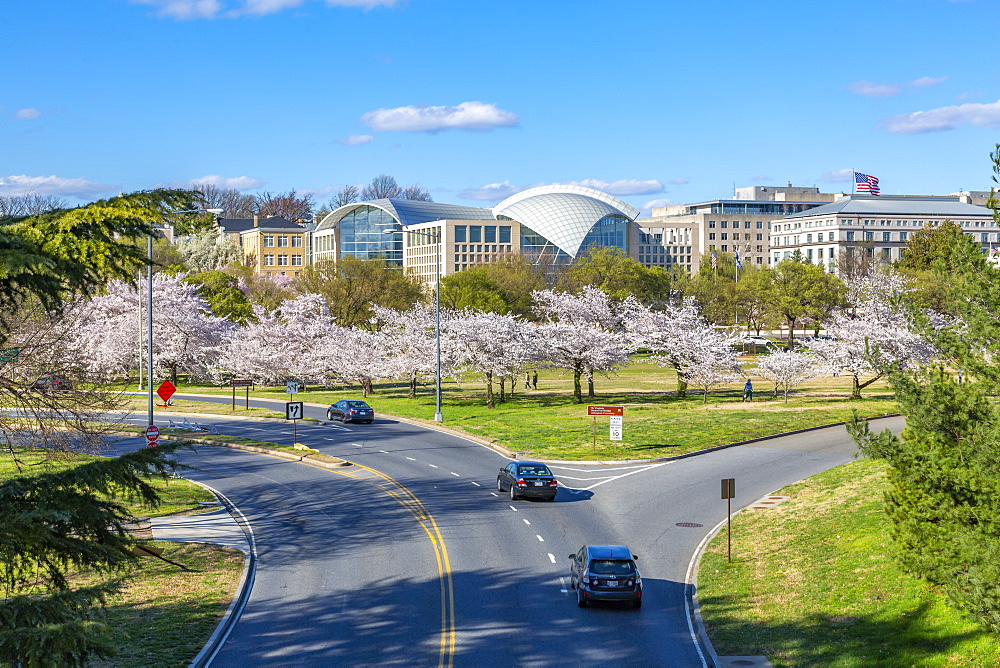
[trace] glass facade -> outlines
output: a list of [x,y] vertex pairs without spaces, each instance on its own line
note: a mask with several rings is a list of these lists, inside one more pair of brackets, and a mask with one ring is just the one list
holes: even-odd
[[[340,257],[351,255],[365,259],[382,257],[394,264],[403,265],[403,239],[402,226],[388,213],[380,208],[369,206],[362,206],[356,208],[342,218],[338,223],[340,230]],[[388,229],[396,230],[393,234],[382,233]]]
[[573,260],[571,256],[551,242],[522,224],[520,228],[520,237],[521,253],[531,259],[534,264],[555,265],[567,264]]
[[581,249],[598,246],[619,248],[628,254],[628,237],[629,219],[623,215],[617,214],[610,214],[600,219],[586,235],[581,245]]

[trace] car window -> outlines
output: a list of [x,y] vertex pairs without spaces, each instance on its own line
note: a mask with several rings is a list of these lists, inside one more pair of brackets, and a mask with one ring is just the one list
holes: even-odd
[[522,465],[518,467],[518,473],[521,475],[552,475],[550,470],[545,465]]
[[635,568],[634,563],[630,560],[598,560],[596,559],[591,562],[589,570],[593,573],[604,575],[629,575],[635,573]]
[[345,405],[351,408],[369,408],[365,401],[345,401]]
[[506,468],[508,472],[512,474],[516,473],[516,465],[514,464],[509,464]]

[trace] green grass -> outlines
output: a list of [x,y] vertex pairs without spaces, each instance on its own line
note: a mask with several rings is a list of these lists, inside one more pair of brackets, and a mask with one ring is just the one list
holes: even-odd
[[[677,399],[675,373],[639,359],[610,378],[598,377],[595,384],[597,396],[575,405],[572,401],[572,378],[555,370],[540,370],[538,390],[525,391],[521,385],[493,410],[486,408],[484,386],[472,378],[443,383],[443,412],[446,425],[535,457],[570,460],[655,458],[687,453],[698,449],[844,420],[856,409],[865,417],[896,412],[895,400],[882,382],[869,387],[860,401],[850,401],[850,378],[820,378],[795,389],[787,403],[773,398],[766,380],[754,379],[757,391],[755,403],[741,403],[743,381],[712,392],[706,404],[696,390],[689,390],[688,399]],[[405,384],[380,384],[368,400],[378,413],[431,421],[435,410],[432,384],[421,386],[416,399],[408,399]],[[587,417],[587,404],[625,406],[624,441],[609,442],[607,418],[598,418],[594,447],[594,419]],[[329,390],[311,388],[294,396],[296,400],[327,404],[343,398],[360,398],[358,387]],[[251,396],[288,400],[283,387],[256,389]],[[190,386],[179,391],[227,395],[229,388]],[[187,411],[194,402],[176,401],[173,411]],[[198,409],[229,414],[232,410],[215,406]],[[236,415],[248,414],[237,403]],[[157,409],[164,418],[168,409]],[[272,417],[284,417],[272,411]]]
[[889,522],[882,509],[885,465],[867,458],[834,469],[776,492],[792,498],[768,510],[747,510],[733,517],[733,563],[726,563],[726,529],[713,540],[700,565],[698,592],[702,615],[719,655],[766,655],[775,666],[984,666],[1000,664],[1000,640],[951,608],[941,594],[922,581],[901,571],[892,558],[894,546],[889,536]]

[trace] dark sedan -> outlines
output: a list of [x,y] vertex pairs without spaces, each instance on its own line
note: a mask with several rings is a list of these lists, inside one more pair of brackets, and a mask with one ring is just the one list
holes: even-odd
[[342,400],[335,403],[328,408],[327,415],[328,420],[333,420],[338,419],[345,423],[352,421],[362,422],[370,424],[374,418],[374,411],[365,401],[357,400]]
[[538,462],[512,462],[499,471],[497,482],[497,491],[502,492],[508,491],[511,500],[522,498],[541,498],[548,501],[553,501],[557,493],[558,483],[551,471],[545,464]]

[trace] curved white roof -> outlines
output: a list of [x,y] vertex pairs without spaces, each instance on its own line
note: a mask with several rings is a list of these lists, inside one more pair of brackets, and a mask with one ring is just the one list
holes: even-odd
[[431,221],[450,219],[469,220],[492,219],[492,212],[488,209],[414,200],[394,199],[378,199],[344,205],[333,211],[324,218],[317,227],[317,231],[331,228],[352,211],[358,208],[366,206],[382,209],[404,226]]
[[600,219],[611,214],[622,215],[633,221],[639,213],[638,209],[611,195],[595,189],[573,185],[549,185],[526,190],[507,198],[493,208],[493,214],[498,217],[502,215],[517,221],[550,241],[572,257],[576,256],[587,234]]

